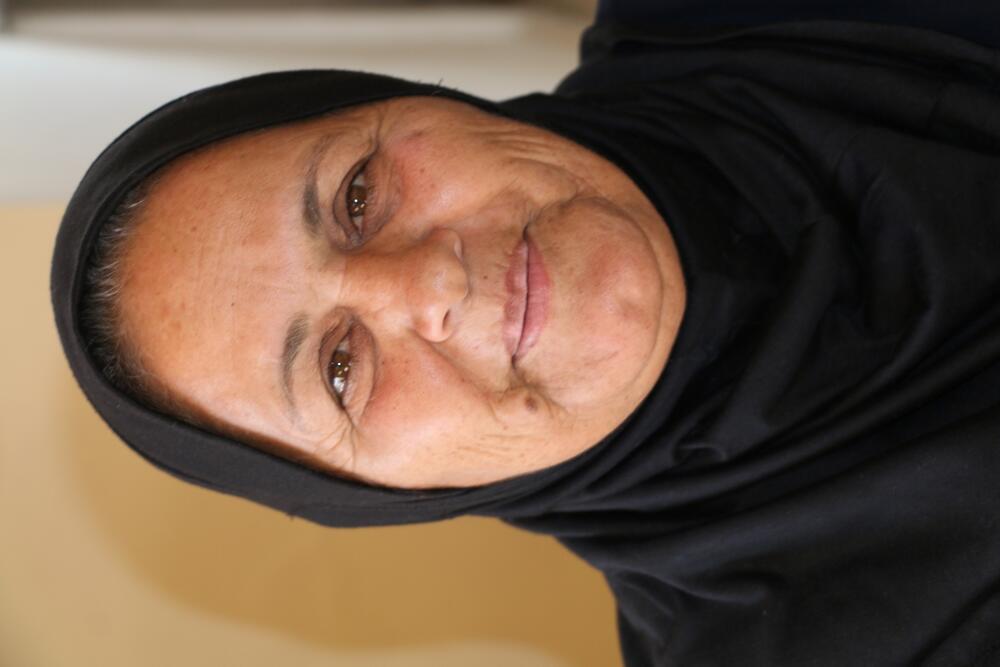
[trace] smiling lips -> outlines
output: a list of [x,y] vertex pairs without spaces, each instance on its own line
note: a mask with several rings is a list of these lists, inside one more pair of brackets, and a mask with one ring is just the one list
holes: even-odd
[[507,299],[504,310],[503,339],[509,353],[513,356],[515,361],[521,359],[537,341],[546,323],[551,289],[549,278],[540,252],[534,242],[526,234],[515,248],[506,277]]

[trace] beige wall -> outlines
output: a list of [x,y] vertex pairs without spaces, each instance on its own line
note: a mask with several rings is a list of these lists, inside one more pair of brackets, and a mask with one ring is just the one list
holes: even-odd
[[0,301],[4,308],[0,350],[0,665],[7,667],[174,667],[178,665],[427,667],[467,666],[606,666],[619,664],[612,600],[600,576],[544,537],[526,534],[487,520],[467,519],[426,526],[344,530],[324,529],[248,503],[188,486],[152,468],[115,439],[86,404],[62,359],[48,307],[47,280],[49,258],[60,206],[0,207]]

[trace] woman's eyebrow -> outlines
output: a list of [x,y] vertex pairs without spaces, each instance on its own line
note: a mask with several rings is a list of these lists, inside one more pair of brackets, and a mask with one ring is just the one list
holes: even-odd
[[[302,198],[302,222],[308,234],[314,237],[319,235],[323,223],[318,194],[318,171],[324,157],[336,138],[337,133],[328,133],[321,136],[313,145],[307,161]],[[292,385],[294,362],[307,336],[308,328],[308,319],[305,313],[296,313],[288,322],[282,350],[280,365],[280,385],[287,402],[292,409],[295,417],[299,417],[295,403]]]
[[292,388],[292,373],[294,362],[307,336],[308,328],[308,319],[305,313],[298,313],[291,318],[288,325],[281,355],[280,372],[281,376],[280,381],[283,393],[289,405],[296,411],[294,395]]
[[311,236],[317,236],[322,225],[322,215],[318,195],[318,173],[319,167],[326,152],[332,144],[336,135],[331,133],[322,136],[314,143],[308,160],[304,183],[302,199],[302,219],[304,227]]

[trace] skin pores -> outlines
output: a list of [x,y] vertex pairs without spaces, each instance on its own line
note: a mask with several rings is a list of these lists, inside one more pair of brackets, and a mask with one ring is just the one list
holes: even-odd
[[[596,444],[636,408],[664,370],[684,311],[685,289],[677,252],[666,222],[623,171],[585,148],[544,130],[489,114],[461,102],[416,96],[361,106],[306,122],[241,135],[180,158],[163,170],[151,191],[125,254],[122,303],[127,341],[164,391],[210,427],[315,467],[378,484],[408,488],[479,485],[554,465]],[[525,236],[538,248],[550,286],[545,324],[534,346],[515,363],[504,340],[505,308],[509,306],[508,271]]]

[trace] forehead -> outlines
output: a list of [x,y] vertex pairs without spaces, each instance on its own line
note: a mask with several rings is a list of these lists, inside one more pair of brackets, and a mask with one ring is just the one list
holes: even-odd
[[237,160],[251,160],[258,165],[269,163],[287,152],[291,144],[321,134],[337,134],[372,130],[382,121],[388,108],[409,102],[401,99],[383,101],[339,109],[309,119],[257,129],[225,138],[194,150],[175,159],[161,169],[156,178],[156,189],[162,189],[164,183],[181,183],[206,175],[238,177],[242,174],[249,175],[247,169],[231,170],[226,174],[218,174],[219,169],[232,168],[228,163]]
[[289,296],[286,286],[297,282],[304,257],[308,257],[299,219],[304,173],[313,138],[344,124],[332,117],[311,123],[275,128],[225,141],[177,160],[156,179],[126,249],[123,265],[122,307],[124,328],[145,367],[171,392],[197,405],[269,394],[271,356],[280,354],[281,342],[274,339],[271,314],[283,312]]

